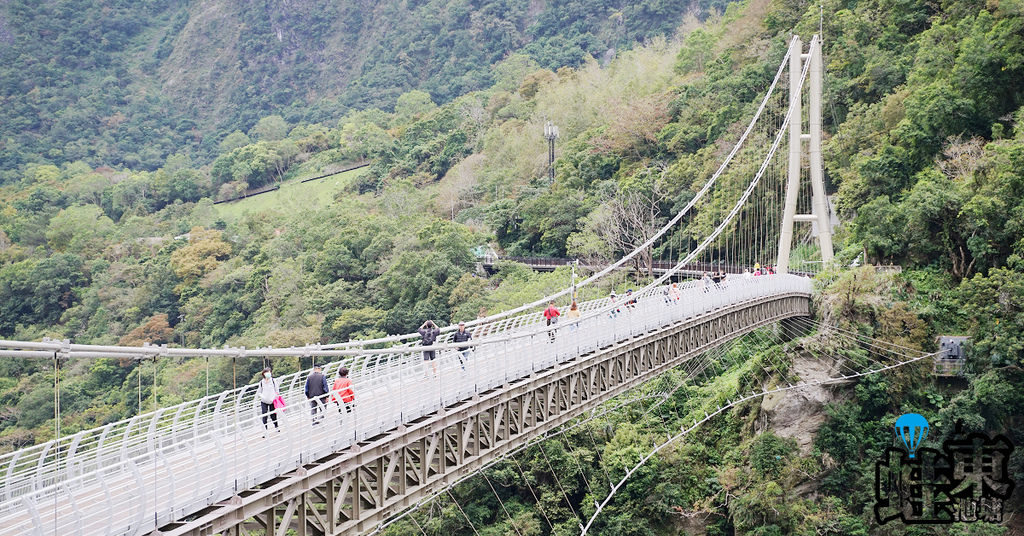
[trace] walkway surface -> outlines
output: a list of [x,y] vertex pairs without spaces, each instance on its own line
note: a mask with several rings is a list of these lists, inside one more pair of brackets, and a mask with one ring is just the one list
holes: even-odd
[[679,300],[657,287],[627,306],[623,295],[615,305],[607,298],[581,303],[582,317],[573,323],[563,319],[549,329],[538,311],[499,323],[474,328],[476,336],[466,356],[453,344],[438,344],[437,373],[422,358],[422,347],[407,345],[387,349],[365,350],[324,366],[329,379],[344,364],[351,369],[356,402],[350,413],[329,402],[315,425],[302,389],[309,370],[279,378],[288,406],[279,413],[279,429],[264,430],[252,385],[78,434],[59,448],[60,456],[36,455],[38,468],[26,467],[9,455],[0,461],[0,498],[0,535],[46,535],[143,534],[308,463],[453,404],[580,355],[727,306],[762,297],[795,292],[811,294],[811,280],[795,275],[775,275],[749,278],[733,277],[720,287],[708,287],[698,281],[682,284]]

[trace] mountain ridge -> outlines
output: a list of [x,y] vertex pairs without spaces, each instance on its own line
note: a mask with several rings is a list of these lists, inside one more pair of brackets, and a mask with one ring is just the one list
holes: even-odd
[[586,59],[660,35],[672,35],[684,16],[725,8],[723,0],[696,0],[692,3],[673,3],[660,0],[533,0],[528,4],[507,0],[461,0],[456,2],[391,0],[376,3],[359,0],[297,2],[265,0],[242,3],[229,0],[193,1],[61,0],[41,5],[28,0],[10,0],[0,7],[0,37],[11,45],[0,51],[0,103],[0,183],[15,180],[26,163],[62,164],[81,160],[93,165],[155,170],[170,156],[181,152],[201,161],[211,161],[222,139],[235,130],[247,131],[262,118],[277,113],[293,123],[335,121],[352,109],[379,108],[390,111],[399,96],[413,89],[425,90],[440,104],[474,90],[487,89],[494,81],[492,67],[513,53],[522,52],[544,67],[576,66]]

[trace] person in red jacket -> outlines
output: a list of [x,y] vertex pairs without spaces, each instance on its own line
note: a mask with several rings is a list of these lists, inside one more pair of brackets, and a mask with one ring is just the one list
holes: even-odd
[[339,407],[344,406],[347,412],[351,412],[354,404],[354,394],[351,387],[352,383],[348,376],[349,370],[345,367],[341,367],[338,372],[338,378],[335,379],[332,388],[332,398]]
[[[547,321],[547,325],[549,326],[557,322],[557,318],[560,316],[560,312],[555,306],[554,302],[552,300],[543,313],[543,315]],[[555,334],[553,329],[548,331],[550,342],[554,342],[555,338]]]

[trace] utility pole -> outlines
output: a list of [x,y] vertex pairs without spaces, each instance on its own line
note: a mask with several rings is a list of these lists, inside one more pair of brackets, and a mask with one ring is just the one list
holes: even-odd
[[549,146],[549,178],[552,183],[555,177],[554,163],[555,155],[555,141],[559,136],[559,128],[550,121],[547,121],[544,126],[544,137],[548,140]]
[[571,269],[571,301],[576,301],[576,269],[579,263],[578,259],[574,259],[576,260],[567,263]]

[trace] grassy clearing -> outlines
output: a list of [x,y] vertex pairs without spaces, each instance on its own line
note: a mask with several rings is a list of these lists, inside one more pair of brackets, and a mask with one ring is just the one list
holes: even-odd
[[232,202],[216,205],[219,216],[226,220],[236,220],[247,214],[273,210],[289,210],[304,211],[316,207],[322,207],[331,204],[336,193],[348,185],[356,176],[365,171],[365,167],[311,182],[301,183],[299,178],[285,182],[279,190]]

